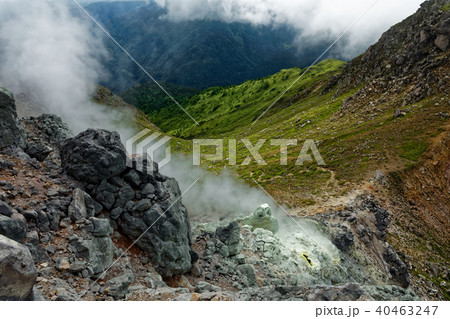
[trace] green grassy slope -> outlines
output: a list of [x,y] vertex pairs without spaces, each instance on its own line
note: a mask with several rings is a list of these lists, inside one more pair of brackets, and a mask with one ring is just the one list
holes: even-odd
[[[235,131],[250,124],[258,118],[266,109],[270,107],[291,84],[302,75],[305,70],[296,68],[284,70],[272,76],[257,80],[250,80],[240,85],[222,88],[218,87],[208,89],[200,94],[194,96],[188,100],[185,109],[202,125],[198,126],[175,105],[150,114],[152,121],[168,133],[185,138],[218,136]],[[292,88],[286,96],[281,99],[277,105],[287,102],[293,98],[292,92],[296,93],[294,97],[300,99],[306,96],[314,87],[327,80],[332,75],[339,72],[345,63],[337,60],[326,60],[315,66],[302,76]],[[279,108],[275,107],[270,110],[269,114],[279,111]]]
[[[155,82],[148,82],[141,84],[137,84],[122,94],[121,95],[124,101],[135,106],[146,113],[150,113],[154,111],[158,111],[164,108],[169,107],[175,102],[163,91],[160,88]],[[193,88],[181,86],[169,83],[160,83],[161,86],[165,88],[166,91],[170,92],[171,96],[182,104],[184,104],[185,100],[196,94],[200,93],[201,90]]]
[[[224,138],[224,161],[204,162],[205,167],[217,172],[227,167],[237,175],[251,183],[253,178],[263,185],[276,199],[293,206],[317,203],[330,196],[341,195],[352,188],[354,182],[362,181],[379,169],[400,169],[414,166],[427,148],[430,139],[442,131],[447,119],[435,115],[446,110],[446,103],[439,103],[446,95],[433,96],[403,108],[408,111],[405,117],[393,118],[393,112],[404,96],[404,92],[392,93],[389,99],[382,100],[373,111],[369,102],[380,99],[381,92],[360,100],[361,104],[349,114],[344,113],[346,100],[361,88],[355,89],[338,96],[335,89],[324,94],[324,90],[335,75],[339,74],[345,64],[336,60],[326,60],[313,67],[300,78],[285,95],[266,112],[262,118],[252,125],[257,118],[276,101],[279,96],[305,71],[297,68],[282,71],[272,76],[257,80],[251,80],[237,86],[212,88],[190,98],[185,105],[188,112],[199,122],[199,127],[175,105],[150,114],[151,120],[165,132],[184,140],[199,138]],[[240,165],[250,154],[241,141],[245,137],[254,144],[260,139],[296,139],[298,144],[288,148],[288,166],[280,166],[280,148],[266,142],[259,152],[268,165],[260,165],[254,160],[248,165]],[[326,165],[320,166],[308,161],[301,166],[294,165],[306,138],[315,140]],[[227,159],[229,139],[237,139],[237,166],[230,166]],[[213,147],[205,147],[202,153],[215,152]]]

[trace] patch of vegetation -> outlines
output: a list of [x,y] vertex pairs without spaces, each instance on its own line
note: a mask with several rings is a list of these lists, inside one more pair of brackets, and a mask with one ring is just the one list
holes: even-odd
[[427,143],[423,141],[411,141],[402,145],[402,152],[401,156],[411,161],[417,162],[421,155],[425,152],[428,147],[428,143]]
[[450,3],[447,3],[441,7],[441,10],[445,12],[450,11]]
[[[138,84],[134,86],[121,95],[124,101],[135,106],[141,110],[148,114],[170,106],[174,104],[173,100],[164,92],[161,89],[157,84],[148,82],[143,84]],[[186,100],[196,94],[200,93],[200,90],[195,88],[185,87],[169,83],[161,83],[162,86],[173,96],[175,100],[183,104]]]

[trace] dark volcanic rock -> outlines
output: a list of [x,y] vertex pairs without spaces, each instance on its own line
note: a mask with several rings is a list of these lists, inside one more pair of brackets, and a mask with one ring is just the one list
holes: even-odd
[[25,151],[30,157],[35,158],[39,161],[44,161],[53,150],[52,148],[46,145],[39,143],[31,143],[33,144],[29,144],[25,150]]
[[[180,199],[181,193],[177,182],[173,179],[168,179],[160,184],[164,190],[168,197],[156,203],[150,207],[150,200],[144,200],[138,203],[138,206],[130,208],[126,213],[122,213],[118,223],[124,233],[133,239],[136,239],[142,235],[137,244],[140,248],[148,252],[156,268],[161,275],[167,277],[175,275],[179,275],[187,272],[191,269],[192,260],[197,255],[191,248],[190,226],[188,221],[187,212]],[[140,178],[147,178],[149,183],[151,178],[147,175]]]
[[13,214],[12,210],[10,206],[4,202],[0,200],[0,215],[3,215],[9,217]]
[[33,260],[29,251],[26,247],[1,235],[0,236],[0,300],[22,300],[26,299],[30,296],[37,277],[37,271],[34,265]]
[[410,276],[406,265],[400,258],[396,251],[390,246],[385,249],[383,253],[384,260],[388,263],[389,267],[389,271],[395,281],[397,281],[403,288],[407,288],[410,283]]
[[23,243],[25,236],[27,228],[27,227],[26,223],[19,220],[8,217],[1,215],[0,216],[0,234],[18,242]]
[[118,188],[115,186],[103,180],[95,189],[94,191],[95,199],[101,204],[108,210],[110,210],[113,206],[115,204],[116,198],[115,194],[118,192]]
[[350,231],[346,232],[340,232],[333,236],[332,241],[336,246],[338,248],[342,251],[346,252],[350,247],[354,245],[354,237],[353,232]]
[[25,139],[25,135],[23,127],[21,126],[17,117],[15,102],[13,95],[8,91],[0,87],[0,149],[8,146],[13,145],[18,146],[24,148],[26,144]]
[[[109,211],[111,219],[117,220],[112,224],[133,240],[140,238],[137,244],[140,248],[148,252],[153,263],[160,274],[166,277],[183,274],[191,270],[192,263],[197,255],[191,247],[190,227],[186,210],[181,201],[181,192],[177,182],[160,174],[156,163],[149,163],[144,159],[136,159],[135,164],[141,160],[144,168],[148,163],[153,165],[152,176],[132,168],[126,168],[126,152],[118,134],[104,130],[94,130],[90,129],[73,138],[65,140],[60,153],[63,168],[72,176],[81,181],[88,183],[86,187],[95,201],[101,204],[105,210]],[[91,241],[75,241],[73,246],[79,257],[90,261],[95,274],[102,270],[107,263],[101,262],[105,256],[96,257],[98,252],[104,250],[111,250],[106,242],[99,242],[98,237],[107,235],[111,230],[104,220],[93,218],[87,228],[96,238]],[[83,202],[83,196],[75,191],[73,201],[68,215],[73,219],[92,217],[85,213]]]
[[48,144],[60,147],[65,140],[74,136],[66,123],[63,122],[61,118],[53,114],[43,114],[36,118],[32,117],[28,119],[23,120],[22,122],[27,128],[31,126],[34,128],[30,129],[27,129],[28,137],[34,140],[38,140],[45,144]]
[[81,181],[92,183],[98,183],[101,181],[120,174],[126,169],[126,151],[120,140],[119,134],[115,132],[110,132],[106,130],[97,130],[89,129],[72,138],[65,141],[61,149],[62,166],[67,172],[70,175]]

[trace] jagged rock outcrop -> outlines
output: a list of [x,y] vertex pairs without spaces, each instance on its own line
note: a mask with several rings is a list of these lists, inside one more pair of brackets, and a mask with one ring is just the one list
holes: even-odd
[[[191,269],[192,261],[195,261],[196,253],[191,249],[190,227],[187,212],[181,201],[181,192],[175,179],[160,176],[157,181],[151,176],[139,172],[141,183],[134,196],[125,203],[121,208],[122,212],[118,220],[119,227],[132,239],[138,239],[137,244],[140,248],[148,252],[159,273],[164,276],[169,276],[178,275],[187,272]],[[156,194],[152,193],[145,195],[141,192],[146,188],[149,183],[157,190]],[[139,199],[137,202],[132,202],[133,197]]]
[[387,242],[389,222],[389,212],[380,205],[380,204],[374,197],[367,194],[358,195],[344,210],[335,211],[331,210],[324,214],[315,216],[327,225],[327,230],[330,234],[333,242],[340,250],[358,259],[356,250],[366,249],[365,254],[385,265],[386,269],[385,274],[381,275],[386,280],[390,280],[404,288],[408,287],[410,283],[410,277],[408,268],[399,256],[403,253],[395,251]]
[[0,87],[0,149],[10,145],[18,146],[22,148],[26,146],[24,129],[20,124],[17,115],[15,103],[14,98],[12,93]]
[[26,247],[4,236],[0,235],[0,300],[24,300],[31,297],[33,287],[36,281],[37,275],[37,271],[34,265],[33,260],[29,251]]
[[[382,35],[378,42],[370,47],[364,54],[347,64],[338,81],[338,91],[343,92],[367,83],[375,79],[382,81],[389,81],[395,79],[400,79],[403,85],[414,81],[415,86],[412,93],[418,96],[427,93],[427,85],[439,80],[434,76],[432,71],[448,62],[448,58],[445,54],[450,48],[448,44],[450,36],[450,11],[442,11],[443,5],[448,4],[448,0],[430,0],[422,3],[420,9],[413,15],[392,27]],[[392,85],[393,83],[384,82],[384,85]]]
[[61,155],[62,165],[68,174],[81,181],[92,183],[98,183],[113,176],[117,176],[125,170],[126,166],[126,151],[120,140],[120,135],[115,132],[111,132],[104,130],[96,130],[90,129],[79,134],[75,137],[65,141],[61,149]]
[[[142,249],[148,252],[152,261],[160,274],[167,277],[182,274],[189,271],[196,254],[191,247],[190,228],[186,210],[181,201],[181,192],[176,181],[160,174],[155,163],[151,175],[126,167],[126,152],[117,133],[92,129],[81,133],[73,139],[69,139],[64,142],[61,149],[62,164],[67,173],[86,184],[87,191],[94,200],[91,205],[94,209],[97,202],[103,207],[97,211],[104,210],[110,212],[109,216],[122,231],[133,240],[139,239],[136,244]],[[91,202],[81,190],[75,190],[74,198],[69,208],[69,215],[72,220],[83,219],[89,215],[86,211],[86,201]],[[143,161],[146,165],[146,159],[136,159]]]
[[408,271],[408,267],[406,265],[401,259],[396,251],[389,245],[383,252],[383,256],[384,260],[388,263],[389,267],[389,271],[395,281],[399,283],[403,288],[407,288],[410,284],[410,276]]
[[28,144],[24,151],[32,158],[35,158],[41,162],[47,159],[55,160],[59,160],[59,148],[66,139],[70,138],[74,135],[67,125],[58,116],[50,114],[44,114],[37,117],[33,117],[21,120],[21,123],[25,128],[27,132],[27,140]]

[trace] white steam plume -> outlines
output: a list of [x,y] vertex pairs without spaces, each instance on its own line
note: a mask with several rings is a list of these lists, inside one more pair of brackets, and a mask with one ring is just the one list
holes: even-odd
[[128,136],[132,133],[124,128],[117,127],[117,123],[123,115],[108,108],[90,102],[101,74],[101,69],[100,59],[107,57],[101,38],[93,33],[87,22],[75,17],[67,2],[21,0],[17,1],[0,1],[0,85],[10,90],[17,96],[22,93],[33,96],[32,100],[38,100],[45,112],[59,115],[77,133],[90,127],[95,128],[105,128],[118,131],[123,135]]
[[198,221],[208,221],[231,217],[243,217],[248,215],[254,211],[257,207],[265,203],[276,209],[277,205],[265,194],[259,188],[250,186],[238,180],[229,173],[225,171],[218,175],[213,175],[200,167],[192,165],[192,159],[179,154],[173,154],[169,164],[160,169],[164,174],[175,178],[179,183],[182,190],[187,189],[197,177],[201,179],[183,197],[183,202],[187,207],[191,217]]
[[[289,209],[285,207],[281,208],[276,202],[256,185],[252,187],[239,180],[228,172],[223,172],[219,175],[213,175],[200,167],[192,165],[192,158],[179,155],[173,155],[169,164],[160,168],[163,174],[176,178],[183,193],[189,187],[182,200],[188,211],[191,221],[198,223],[216,222],[223,219],[229,220],[250,215],[259,206],[266,203],[271,207],[273,216],[278,220],[280,228],[276,235],[282,239],[284,244],[288,247],[299,252],[304,252],[310,250],[315,246],[326,253],[329,257],[336,258],[339,254],[337,249],[331,242],[328,236],[320,230],[319,223],[310,219],[290,217],[288,213]],[[195,185],[189,188],[198,177],[199,181]],[[162,153],[155,156],[162,157]]]

